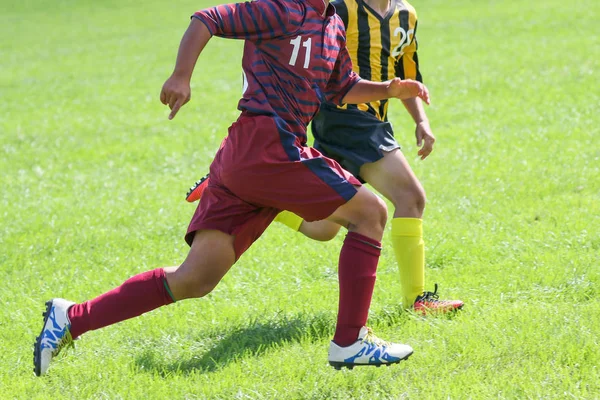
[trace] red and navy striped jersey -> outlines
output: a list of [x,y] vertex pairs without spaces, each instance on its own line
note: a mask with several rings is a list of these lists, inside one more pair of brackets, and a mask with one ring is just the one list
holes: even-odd
[[352,70],[352,63],[345,45],[345,31],[343,23],[333,7],[322,0],[258,0],[250,2],[222,5],[200,11],[193,15],[206,25],[212,35],[245,40],[242,64],[244,75],[244,85],[243,96],[238,105],[239,110],[274,116],[279,127],[295,134],[303,146],[306,142],[306,126],[319,110],[321,102],[326,101],[339,104],[345,95],[360,78]]

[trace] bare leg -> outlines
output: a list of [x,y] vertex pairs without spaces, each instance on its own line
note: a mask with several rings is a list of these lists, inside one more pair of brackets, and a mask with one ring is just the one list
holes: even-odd
[[[337,234],[342,225],[346,227],[351,231],[364,232],[373,228],[368,228],[360,225],[370,225],[377,226],[381,225],[382,221],[377,219],[382,217],[377,213],[381,213],[385,207],[381,199],[365,188],[360,190],[358,194],[349,202],[340,208],[331,216],[327,220],[315,221],[311,222],[303,221],[300,226],[299,231],[311,239],[321,241],[327,241],[333,239]],[[380,241],[379,232],[369,231],[372,236],[366,235]],[[372,203],[377,205],[378,211],[370,211],[369,206],[367,206]],[[382,224],[385,225],[385,220]],[[385,214],[387,217],[387,210]]]
[[195,297],[203,297],[213,289],[234,263],[233,237],[222,232],[213,230],[206,230],[197,232],[188,256],[181,266],[175,267],[160,268],[133,276],[118,287],[95,298],[80,304],[73,305],[69,311],[72,336],[76,337],[88,331],[98,329],[145,313],[178,300]]
[[426,200],[423,188],[400,150],[395,150],[385,154],[383,158],[374,163],[364,164],[360,171],[361,176],[395,205],[394,217],[392,221],[391,244],[395,254],[400,274],[400,285],[403,307],[412,308],[418,296],[424,293],[425,270],[422,218]]
[[341,227],[342,226],[332,221],[326,220],[308,222],[303,220],[298,231],[306,236],[311,239],[319,241],[328,241],[335,238]]
[[171,267],[165,268],[167,282],[173,295],[176,300],[191,298],[202,297],[211,292],[235,262],[234,237],[225,233],[215,230],[205,230],[196,232],[192,246],[184,262],[178,267]]
[[[384,154],[384,157],[376,162],[364,164],[360,170],[360,176],[394,205],[394,218],[402,217],[407,218],[422,218],[426,201],[425,192],[420,182],[415,175],[403,154],[399,149]],[[335,237],[340,229],[340,225],[328,220],[309,222],[303,221],[298,231],[312,239],[322,241],[330,240]]]
[[365,187],[361,186],[355,196],[345,204],[339,207],[327,220],[331,221],[346,227],[350,232],[354,232],[377,241],[381,241],[383,234],[387,218],[387,208],[384,201]]
[[403,154],[399,149],[385,153],[383,158],[373,163],[368,163],[363,165],[360,170],[360,176],[387,199],[392,202],[395,208],[393,217],[422,218],[426,200],[425,192],[420,182],[415,175]]

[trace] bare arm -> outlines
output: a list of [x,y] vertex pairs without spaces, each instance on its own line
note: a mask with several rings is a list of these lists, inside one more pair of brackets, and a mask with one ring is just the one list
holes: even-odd
[[403,80],[396,78],[385,82],[374,82],[366,80],[360,80],[348,91],[342,100],[342,103],[355,104],[368,103],[374,101],[392,98],[398,98],[404,100],[417,97],[429,104],[429,94],[427,89],[422,83],[412,80]]
[[419,148],[418,154],[423,160],[432,152],[434,143],[436,139],[432,132],[426,113],[420,99],[416,98],[402,100],[402,102],[416,124],[415,134],[416,138],[416,143]]
[[421,101],[417,97],[402,100],[402,102],[416,124],[428,121],[426,113]]
[[200,54],[212,36],[210,32],[204,23],[197,19],[193,18],[181,41],[174,70],[171,76],[166,81],[161,90],[160,99],[163,104],[168,105],[171,110],[169,115],[169,119],[173,119],[181,107],[189,101],[191,97],[190,81],[194,70],[195,65]]
[[304,20],[305,16],[305,9],[300,2],[272,0],[258,0],[231,4],[224,4],[198,11],[194,15],[190,24],[181,41],[174,72],[163,86],[160,98],[162,103],[169,106],[171,111],[168,119],[173,119],[181,107],[189,101],[191,96],[190,81],[197,59],[212,35],[221,37],[257,41],[265,40],[286,35],[291,35]]

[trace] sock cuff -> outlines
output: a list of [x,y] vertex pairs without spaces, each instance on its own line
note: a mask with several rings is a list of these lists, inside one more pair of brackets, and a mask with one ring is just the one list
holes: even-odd
[[345,243],[349,242],[360,248],[362,250],[374,255],[379,255],[382,249],[381,242],[370,238],[361,234],[354,232],[349,232],[346,236]]
[[156,281],[158,285],[158,289],[163,295],[164,300],[166,305],[167,304],[173,303],[177,301],[171,291],[166,278],[166,273],[164,268],[158,268],[149,272]]
[[301,225],[304,219],[297,215],[292,212],[284,210],[277,215],[274,220],[287,226],[295,231],[299,231]]
[[176,301],[176,300],[173,294],[170,289],[170,288],[166,279],[166,277],[163,277],[163,285],[165,289],[174,304]]
[[395,236],[422,237],[423,235],[422,219],[418,218],[395,218],[391,220],[392,224],[392,235]]

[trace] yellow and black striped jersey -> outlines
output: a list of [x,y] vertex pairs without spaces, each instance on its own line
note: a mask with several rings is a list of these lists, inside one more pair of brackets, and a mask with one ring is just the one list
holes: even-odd
[[[334,0],[330,2],[335,6],[337,14],[341,17],[345,25],[347,38],[346,44],[352,61],[354,70],[361,78],[376,81],[385,81],[395,76],[404,79],[414,79],[422,82],[422,77],[419,70],[416,33],[417,29],[417,15],[414,7],[405,0],[390,0],[390,7],[386,15],[382,16],[371,8],[365,0]],[[357,108],[372,114],[382,121],[386,121],[388,101],[384,100],[365,104],[340,106],[344,108]]]

